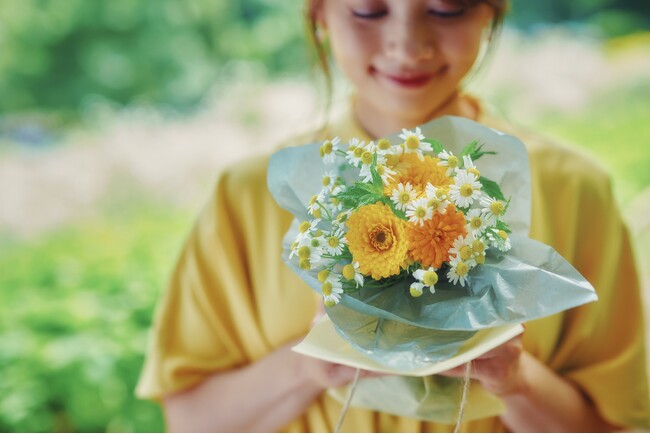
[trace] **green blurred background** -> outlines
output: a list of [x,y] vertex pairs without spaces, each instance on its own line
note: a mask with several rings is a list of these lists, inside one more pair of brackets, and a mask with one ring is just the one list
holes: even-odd
[[[142,363],[154,308],[180,246],[209,190],[216,171],[232,160],[264,150],[314,123],[320,114],[322,90],[312,76],[298,0],[0,0],[0,431],[159,431],[164,429],[159,406],[134,399],[133,392]],[[549,0],[542,2],[515,0],[497,55],[470,84],[472,90],[487,99],[506,117],[588,150],[612,172],[620,205],[634,233],[647,293],[650,235],[650,2],[643,0]],[[339,85],[335,100],[343,98],[345,86]]]

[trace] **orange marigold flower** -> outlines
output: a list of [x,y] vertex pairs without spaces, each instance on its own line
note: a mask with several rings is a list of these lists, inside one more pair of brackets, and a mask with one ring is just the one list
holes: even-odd
[[409,182],[413,185],[419,196],[425,192],[427,183],[431,183],[435,187],[452,185],[453,181],[451,177],[446,176],[446,168],[438,165],[439,159],[426,155],[422,161],[417,154],[411,153],[401,155],[399,162],[394,168],[397,173],[393,178],[389,184],[385,186],[385,194],[390,194],[396,188],[399,183],[405,184]]
[[453,245],[454,240],[461,235],[465,236],[467,232],[465,218],[462,212],[457,211],[454,205],[450,204],[447,208],[445,214],[435,213],[432,219],[424,221],[423,227],[417,224],[408,223],[406,227],[406,234],[409,245],[409,252],[411,259],[420,262],[424,268],[429,267],[440,268],[443,262],[449,262],[449,250]]
[[399,274],[408,259],[408,246],[405,235],[405,222],[394,215],[390,207],[382,203],[376,203],[371,205],[362,206],[356,212],[352,213],[346,223],[349,229],[346,235],[349,249],[353,256],[353,261],[359,262],[359,271],[365,275],[371,275],[374,280]]

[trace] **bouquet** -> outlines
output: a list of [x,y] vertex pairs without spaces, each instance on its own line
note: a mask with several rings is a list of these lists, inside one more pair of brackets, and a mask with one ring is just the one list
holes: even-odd
[[[298,350],[316,357],[363,368],[401,375],[362,380],[351,404],[396,414],[449,423],[455,419],[457,379],[436,377],[430,375],[466,362],[521,332],[520,323],[542,317],[597,299],[591,285],[553,249],[527,237],[530,218],[530,180],[526,150],[520,141],[466,119],[445,117],[401,134],[365,143],[353,137],[346,145],[336,138],[320,143],[284,149],[271,156],[267,183],[277,202],[296,217],[283,242],[283,257],[286,263],[323,297],[329,321],[317,326]],[[498,400],[472,384],[466,420],[500,413],[502,408]]]

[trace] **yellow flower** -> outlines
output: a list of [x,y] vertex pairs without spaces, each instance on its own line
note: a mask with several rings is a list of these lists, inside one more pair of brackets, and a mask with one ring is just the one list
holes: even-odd
[[424,156],[422,161],[415,153],[408,153],[401,156],[399,162],[393,169],[397,172],[386,186],[384,190],[385,194],[389,195],[396,187],[400,183],[404,184],[409,183],[413,186],[419,196],[425,192],[427,183],[429,183],[436,187],[445,187],[453,183],[453,178],[446,176],[446,169],[438,164],[439,160],[430,156]]
[[398,274],[408,259],[407,251],[408,247],[405,236],[405,222],[394,215],[390,207],[382,203],[371,204],[360,208],[349,217],[347,224],[349,229],[346,235],[350,252],[352,253],[354,260],[359,262],[359,270],[364,275],[371,275],[374,280]]
[[454,240],[461,235],[466,235],[465,218],[463,212],[458,212],[454,206],[450,204],[447,208],[445,214],[437,213],[433,215],[432,219],[424,221],[422,226],[411,223],[407,224],[406,229],[406,234],[409,246],[409,254],[412,259],[421,263],[423,267],[429,267],[440,268],[443,262],[449,261],[449,250],[453,245]]

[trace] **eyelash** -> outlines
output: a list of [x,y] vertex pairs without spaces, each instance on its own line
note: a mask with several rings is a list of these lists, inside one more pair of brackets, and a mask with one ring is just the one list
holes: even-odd
[[[388,11],[382,10],[375,12],[359,12],[353,10],[352,13],[354,17],[359,19],[370,20],[379,19],[383,17],[388,14]],[[465,9],[461,9],[453,12],[442,12],[433,10],[429,10],[428,14],[432,16],[444,19],[448,19],[460,17],[465,13]]]

